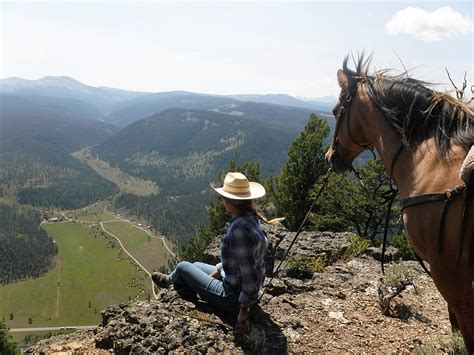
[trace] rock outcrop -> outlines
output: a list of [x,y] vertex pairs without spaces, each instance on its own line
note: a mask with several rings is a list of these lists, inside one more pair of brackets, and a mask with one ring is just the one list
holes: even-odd
[[[406,262],[415,273],[417,289],[408,289],[393,305],[393,317],[383,316],[378,305],[377,290],[380,277],[380,262],[373,259],[381,253],[376,250],[371,250],[357,258],[348,258],[346,252],[350,245],[347,233],[302,232],[289,255],[297,258],[302,255],[315,258],[325,254],[330,266],[306,279],[289,278],[287,267],[283,267],[266,288],[259,307],[253,312],[250,329],[243,333],[234,326],[235,319],[227,319],[213,310],[208,304],[200,302],[194,303],[181,299],[172,288],[160,291],[157,300],[133,302],[109,307],[102,312],[102,321],[95,330],[77,332],[44,340],[27,350],[28,353],[116,353],[120,354],[175,353],[277,353],[310,352],[369,352],[382,353],[411,351],[421,344],[432,344],[437,349],[443,349],[440,340],[448,337],[450,329],[445,303],[435,288],[431,280],[415,262]],[[279,227],[270,226],[268,230],[276,263],[282,258],[294,235]],[[206,252],[205,261],[211,263],[218,262],[220,241],[218,237]],[[389,253],[393,259],[397,252],[393,250]]]

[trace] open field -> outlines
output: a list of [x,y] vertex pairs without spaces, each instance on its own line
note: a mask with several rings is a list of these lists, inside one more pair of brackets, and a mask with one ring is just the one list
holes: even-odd
[[4,197],[0,197],[0,203],[3,203],[8,205],[12,204],[14,200],[13,199],[9,197],[3,196]]
[[104,228],[109,232],[113,234],[120,239],[125,249],[131,253],[150,273],[162,267],[168,267],[168,260],[172,257],[166,249],[161,238],[153,237],[149,236],[146,232],[127,222],[123,221],[110,221],[103,224]]
[[142,196],[147,196],[159,192],[159,189],[155,182],[134,177],[127,174],[118,168],[110,166],[110,164],[95,157],[91,156],[89,147],[71,154],[75,157],[85,162],[99,174],[104,178],[116,184],[118,187],[121,193],[129,193]]
[[93,204],[80,209],[69,211],[65,211],[65,215],[78,220],[85,222],[97,223],[116,219],[116,217],[109,213],[104,210],[105,206],[109,203],[106,201],[100,201]]
[[151,292],[148,277],[135,266],[116,245],[115,241],[108,237],[103,237],[101,232],[97,229],[91,229],[72,222],[42,224],[44,228],[50,233],[57,242],[59,253],[55,260],[55,267],[42,277],[0,286],[0,317],[4,318],[8,327],[13,328],[72,325],[84,325],[97,324],[100,319],[100,311],[110,304],[117,304],[125,302],[136,297],[143,299]]
[[30,346],[34,344],[38,341],[44,339],[50,338],[52,336],[67,334],[72,332],[75,330],[63,330],[59,331],[45,331],[29,332],[25,333],[23,332],[15,333],[16,332],[11,333],[13,340],[21,347],[25,347]]

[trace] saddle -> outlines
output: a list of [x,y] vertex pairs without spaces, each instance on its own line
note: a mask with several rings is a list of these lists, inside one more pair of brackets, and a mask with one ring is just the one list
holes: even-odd
[[465,183],[468,183],[470,180],[474,170],[474,146],[471,146],[471,147],[462,165],[459,176]]

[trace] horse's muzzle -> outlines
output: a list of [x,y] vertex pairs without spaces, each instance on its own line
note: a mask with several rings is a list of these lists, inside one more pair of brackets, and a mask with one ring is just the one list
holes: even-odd
[[333,153],[329,156],[328,161],[332,170],[337,173],[341,173],[345,172],[350,169],[351,165],[346,164],[334,150]]

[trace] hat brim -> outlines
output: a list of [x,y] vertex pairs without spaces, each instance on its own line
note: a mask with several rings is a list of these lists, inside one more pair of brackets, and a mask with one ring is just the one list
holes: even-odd
[[224,191],[223,187],[214,187],[211,182],[210,186],[216,191],[216,192],[222,196],[230,199],[239,200],[248,200],[260,198],[264,196],[266,192],[265,193],[265,189],[261,184],[254,182],[249,182],[249,189],[250,191],[246,194],[235,194]]

